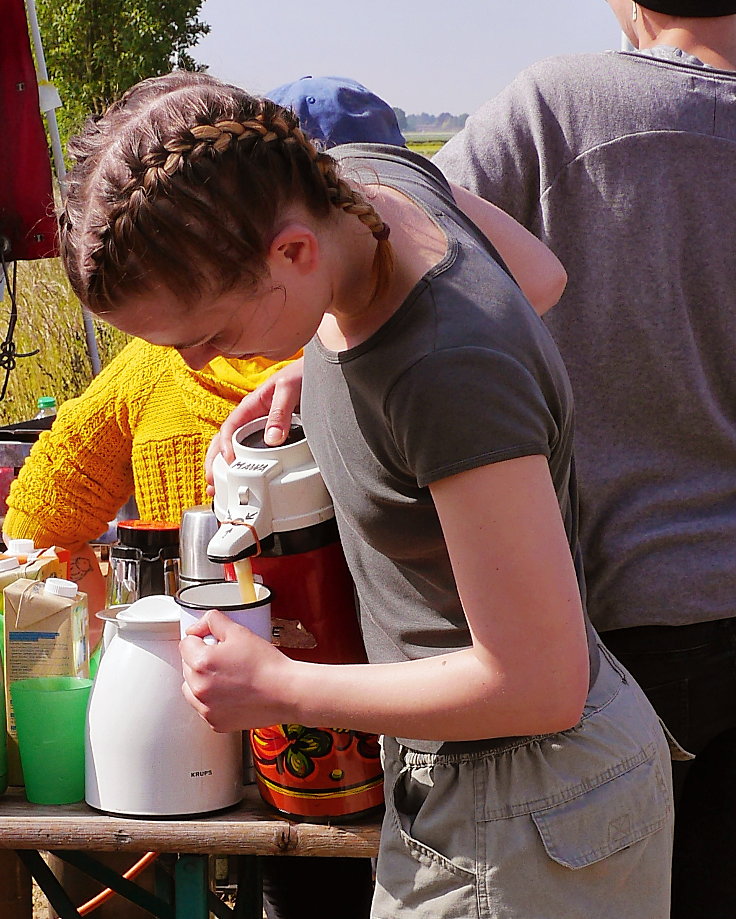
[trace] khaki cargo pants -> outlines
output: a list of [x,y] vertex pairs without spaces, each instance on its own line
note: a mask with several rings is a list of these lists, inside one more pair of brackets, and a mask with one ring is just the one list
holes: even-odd
[[630,674],[601,646],[601,666],[580,723],[571,731],[513,743],[490,752],[447,755],[417,753],[384,738],[386,805],[372,914],[373,919],[614,919],[668,919],[673,816],[669,749],[655,712]]

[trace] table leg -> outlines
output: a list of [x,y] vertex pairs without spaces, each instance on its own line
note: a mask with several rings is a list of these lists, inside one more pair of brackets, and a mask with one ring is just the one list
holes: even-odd
[[[262,919],[263,909],[261,873],[258,856],[238,856],[237,861],[237,895],[235,907],[231,910],[209,890],[209,861],[206,855],[182,855],[175,861],[173,887],[165,880],[162,871],[158,879],[156,893],[150,894],[82,852],[54,851],[57,856],[161,919],[207,919],[211,910],[218,917],[231,916],[235,919]],[[37,883],[60,919],[81,919],[80,914],[39,852],[32,850],[16,850],[17,856]],[[167,902],[172,891],[174,903],[173,913]]]
[[158,858],[154,863],[154,893],[160,899],[169,904],[173,904],[175,900],[174,870],[177,855],[168,853],[161,853]]
[[263,913],[261,880],[257,856],[240,856],[237,862],[237,886],[238,890],[235,909],[228,907],[213,893],[209,890],[209,866],[207,856],[189,855],[180,855],[176,863],[175,870],[175,919],[206,919],[210,912],[220,919],[262,919]]
[[0,915],[5,919],[32,919],[32,890],[31,877],[24,865],[13,850],[0,850]]
[[181,855],[175,866],[175,919],[208,919],[208,891],[209,887],[208,866],[208,857],[203,855]]

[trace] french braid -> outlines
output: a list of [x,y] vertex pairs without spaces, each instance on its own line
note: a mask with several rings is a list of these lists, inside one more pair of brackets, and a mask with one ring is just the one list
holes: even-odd
[[374,263],[375,291],[381,290],[390,275],[392,260],[388,226],[358,191],[340,177],[336,162],[306,138],[292,112],[264,99],[258,99],[203,74],[179,73],[144,81],[129,91],[101,118],[89,123],[84,134],[69,147],[77,162],[70,174],[69,194],[60,222],[63,259],[76,294],[95,312],[108,312],[130,295],[160,283],[179,293],[184,303],[194,304],[203,295],[221,293],[237,285],[256,285],[265,274],[266,240],[282,205],[299,198],[315,216],[326,216],[332,206],[358,218],[378,241]]

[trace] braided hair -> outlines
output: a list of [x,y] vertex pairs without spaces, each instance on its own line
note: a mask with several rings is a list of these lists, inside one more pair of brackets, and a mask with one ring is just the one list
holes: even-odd
[[373,266],[376,292],[387,282],[393,263],[387,228],[372,205],[341,177],[336,161],[304,136],[292,111],[204,74],[180,71],[139,82],[101,116],[89,120],[82,134],[70,142],[69,151],[75,162],[68,176],[68,194],[60,219],[61,254],[72,288],[83,303],[95,313],[111,312],[132,295],[146,293],[159,283],[177,295],[186,310],[204,296],[217,296],[239,286],[255,290],[267,274],[268,242],[281,208],[297,200],[316,218],[326,217],[334,207],[356,216],[378,241]]

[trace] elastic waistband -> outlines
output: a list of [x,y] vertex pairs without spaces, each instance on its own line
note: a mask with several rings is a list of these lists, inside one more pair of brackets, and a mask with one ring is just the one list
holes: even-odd
[[527,736],[493,738],[471,741],[432,741],[400,738],[396,738],[397,743],[415,753],[439,755],[444,756],[466,756],[476,754],[483,755],[491,753],[503,753],[524,746],[533,741],[549,735],[531,735]]

